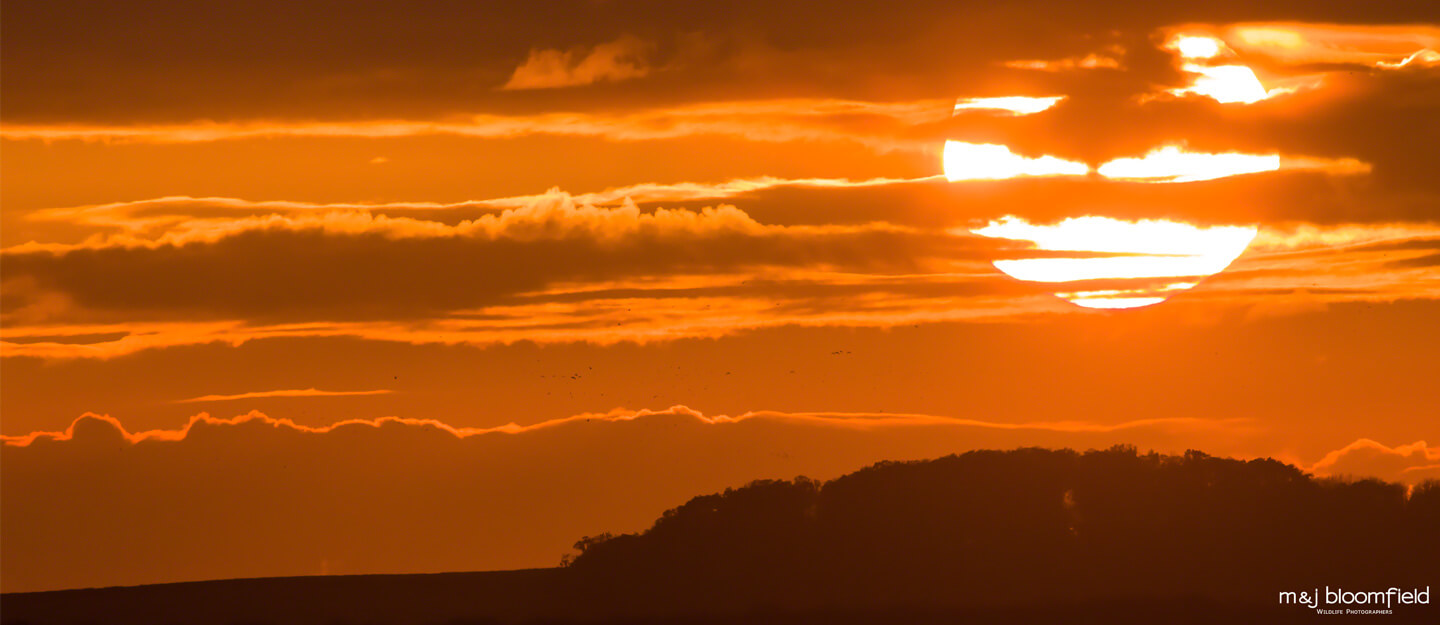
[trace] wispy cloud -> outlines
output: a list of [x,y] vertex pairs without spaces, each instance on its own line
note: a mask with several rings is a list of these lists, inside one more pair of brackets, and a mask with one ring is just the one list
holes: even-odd
[[187,143],[287,137],[377,138],[440,135],[496,139],[540,135],[596,137],[620,141],[644,141],[709,135],[734,137],[763,142],[814,141],[852,141],[883,150],[937,151],[933,137],[912,137],[914,126],[946,120],[955,104],[949,99],[883,102],[830,99],[779,99],[775,100],[723,101],[677,105],[672,107],[608,112],[551,112],[526,115],[481,114],[436,120],[409,120],[405,119],[313,122],[260,120],[144,125],[8,124],[0,132],[0,138],[11,140],[127,142],[144,143]]
[[1309,467],[1310,471],[1319,475],[1374,477],[1394,481],[1416,482],[1426,479],[1440,479],[1440,447],[1431,447],[1423,440],[1392,447],[1370,439],[1362,438],[1329,453]]
[[[334,213],[361,213],[374,215],[443,214],[451,213],[461,215],[524,208],[561,193],[557,188],[544,193],[459,202],[398,201],[365,203],[270,200],[258,201],[240,198],[175,196],[97,204],[39,209],[26,214],[24,219],[43,222],[60,222],[72,225],[145,233],[157,229],[186,230],[195,223],[217,223],[247,216],[278,215],[292,216]],[[630,201],[639,204],[722,200],[773,189],[857,189],[932,182],[943,179],[942,175],[914,178],[786,178],[769,176],[733,179],[719,182],[638,183],[583,193],[567,194],[577,205],[614,206]]]
[[599,82],[618,82],[646,76],[652,70],[648,57],[656,46],[633,36],[623,36],[613,41],[597,45],[587,51],[582,49],[564,51],[555,49],[532,49],[526,61],[515,70],[502,89],[507,90],[546,89],[589,85]]
[[[617,409],[601,413],[585,413],[523,425],[514,423],[493,427],[456,427],[437,420],[393,417],[343,420],[326,426],[305,426],[287,418],[278,418],[256,411],[228,418],[213,417],[207,413],[200,413],[190,418],[183,428],[130,432],[113,416],[88,413],[76,419],[64,431],[39,431],[19,436],[0,436],[5,445],[26,447],[39,439],[66,441],[75,439],[77,429],[96,422],[110,425],[129,443],[136,444],[147,441],[183,441],[193,429],[208,426],[241,426],[252,423],[312,434],[323,434],[354,426],[381,428],[391,424],[434,429],[461,438],[491,434],[518,434],[589,422],[618,423],[650,419],[661,420],[679,418],[711,426],[722,426],[754,420],[802,422],[810,425],[851,429],[922,426],[1044,431],[1060,433],[1108,433],[1147,428],[1175,428],[1184,430],[1249,431],[1253,429],[1253,420],[1245,418],[1203,419],[1186,417],[1141,419],[1114,423],[1075,420],[1063,421],[1005,422],[912,413],[751,411],[732,416],[720,415],[709,416],[685,406],[678,405],[658,410],[637,410]],[[330,394],[377,394],[391,391],[370,391],[347,393],[314,392],[310,391],[279,391],[229,396],[213,396],[222,399],[275,396],[269,393]]]
[[393,390],[333,391],[326,391],[313,388],[303,389],[275,390],[250,392],[235,394],[215,394],[177,400],[173,403],[190,403],[227,401],[264,398],[363,396],[386,394],[393,393]]

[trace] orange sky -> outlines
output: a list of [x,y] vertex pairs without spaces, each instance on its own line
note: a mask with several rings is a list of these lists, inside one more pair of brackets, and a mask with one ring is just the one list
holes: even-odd
[[[9,591],[260,575],[457,570],[551,565],[583,533],[635,530],[688,496],[767,477],[831,477],[876,460],[933,456],[980,447],[1137,445],[1162,451],[1279,458],[1320,474],[1358,474],[1409,482],[1439,475],[1440,265],[1440,24],[1412,3],[1209,2],[1188,9],[1022,0],[974,13],[952,3],[857,4],[840,11],[789,10],[773,1],[729,3],[580,2],[544,15],[520,3],[372,7],[6,4],[0,138],[0,435],[4,435],[0,583]],[[1030,282],[1000,271],[1027,262],[1128,266],[1193,252],[1149,241],[1043,246],[982,231],[990,223],[1054,224],[1085,216],[1255,229],[1246,251],[1216,275],[1097,273],[1093,279]],[[1091,297],[1169,298],[1134,310],[1093,310],[1067,303]]]

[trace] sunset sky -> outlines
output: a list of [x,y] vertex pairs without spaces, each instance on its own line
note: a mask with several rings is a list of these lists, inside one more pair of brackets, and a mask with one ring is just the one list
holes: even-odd
[[580,0],[556,3],[5,3],[0,141],[0,304],[4,591],[269,575],[467,570],[553,566],[581,534],[636,530],[688,497],[759,478],[832,477],[878,460],[931,457],[983,447],[1136,447],[1284,460],[1319,475],[1350,474],[1413,483],[1440,473],[1440,15],[1425,2],[1203,2],[1188,6],[1031,0],[971,6],[961,3],[660,2]]

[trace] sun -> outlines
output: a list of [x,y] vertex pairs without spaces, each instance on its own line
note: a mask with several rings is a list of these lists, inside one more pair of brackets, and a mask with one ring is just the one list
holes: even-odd
[[1177,146],[1167,146],[1151,151],[1142,157],[1115,159],[1100,166],[1096,171],[1105,178],[1158,182],[1194,182],[1244,174],[1279,170],[1281,165],[1280,154],[1204,153],[1187,151]]
[[[994,267],[1018,280],[1054,285],[1055,295],[1080,307],[1103,309],[1135,308],[1156,304],[1197,285],[1204,279],[1225,269],[1246,250],[1259,231],[1252,225],[1201,226],[1163,219],[1128,221],[1092,215],[1066,219],[1055,224],[1034,224],[1013,215],[972,230],[975,235],[1019,241],[1037,252],[1034,257],[995,260]],[[1177,145],[1160,146],[1141,156],[1114,158],[1097,166],[1052,155],[1027,156],[1013,152],[1007,145],[946,140],[941,165],[949,182],[991,181],[1033,177],[1090,176],[1116,181],[1120,184],[1189,183],[1232,176],[1277,171],[1282,165],[1280,154],[1198,153]],[[1222,40],[1206,36],[1178,36],[1166,46],[1185,61],[1181,68],[1195,76],[1192,86],[1174,92],[1207,96],[1220,102],[1244,105],[1270,96],[1247,66],[1215,64],[1214,60],[1235,56]],[[1021,116],[1041,114],[1060,103],[1064,97],[1018,97],[960,98],[953,109],[955,115],[974,110],[1000,115]]]
[[1224,48],[1224,44],[1220,40],[1205,36],[1183,35],[1175,38],[1169,46],[1178,52],[1183,59],[1207,59],[1219,56]]
[[1090,170],[1086,164],[1050,156],[1031,158],[1016,154],[1005,145],[969,143],[951,140],[946,142],[943,151],[943,170],[948,180],[953,182],[963,180],[995,180],[1029,176],[1085,175]]
[[[1160,303],[1173,295],[1197,285],[1202,279],[1224,270],[1245,251],[1258,232],[1255,226],[1218,226],[1204,227],[1168,220],[1125,221],[1106,217],[1089,216],[1066,219],[1055,224],[1037,225],[1016,217],[1007,217],[972,231],[978,235],[1026,242],[1034,249],[1049,252],[1046,257],[999,260],[993,262],[997,269],[1018,280],[1057,284],[1057,296],[1081,307],[1111,309],[1133,308]],[[1055,256],[1052,252],[1075,252],[1075,256]]]
[[1184,61],[1180,68],[1192,77],[1191,86],[1170,90],[1175,95],[1195,94],[1209,97],[1221,103],[1235,103],[1250,104],[1266,99],[1272,95],[1259,80],[1251,68],[1241,64],[1216,64],[1214,60],[1228,56],[1233,57],[1234,53],[1220,40],[1209,36],[1179,35],[1171,40],[1166,47],[1176,53]]

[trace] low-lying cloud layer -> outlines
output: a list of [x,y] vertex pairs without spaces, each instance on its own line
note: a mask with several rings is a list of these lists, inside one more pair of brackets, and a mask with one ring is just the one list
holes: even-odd
[[1385,479],[1412,483],[1432,479],[1440,479],[1440,448],[1429,447],[1425,441],[1391,447],[1369,439],[1359,439],[1343,448],[1333,451],[1312,465],[1311,470],[1318,474],[1351,477],[1369,477],[1378,476]]
[[[1075,421],[1004,423],[913,414],[756,412],[735,416],[707,416],[681,406],[658,411],[612,411],[520,426],[457,428],[431,420],[385,419],[309,427],[255,413],[222,420],[199,414],[182,429],[130,433],[115,419],[87,414],[63,432],[6,438],[3,453],[3,574],[7,591],[272,575],[498,569],[553,565],[582,534],[639,529],[664,510],[688,498],[760,478],[829,478],[879,460],[927,458],[970,449],[1038,445],[1088,448],[1128,442],[1169,452],[1182,451],[1195,435],[1219,435],[1239,445],[1263,435],[1264,427],[1250,419],[1154,419],[1117,423]],[[1421,449],[1374,475],[1412,481],[1424,474],[1410,468],[1435,459],[1437,451]],[[1347,447],[1316,465],[1329,470],[1354,451]]]

